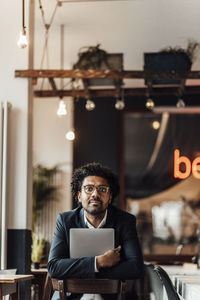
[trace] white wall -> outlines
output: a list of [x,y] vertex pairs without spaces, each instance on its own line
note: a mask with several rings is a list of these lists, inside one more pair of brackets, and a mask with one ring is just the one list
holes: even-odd
[[59,206],[57,206],[57,213],[70,209],[71,209],[71,194],[70,187],[72,168],[72,152],[73,142],[68,141],[65,137],[65,135],[72,126],[71,103],[71,98],[66,99],[67,109],[68,112],[66,116],[58,117],[56,112],[58,107],[58,98],[44,98],[46,99],[34,98],[33,123],[33,165],[41,164],[47,167],[52,167],[56,165],[63,171],[62,184],[61,202]]
[[[28,48],[24,49],[19,49],[17,46],[17,42],[21,28],[21,2],[8,0],[2,3],[0,13],[1,24],[0,31],[1,40],[0,51],[0,80],[1,84],[0,93],[0,101],[9,101],[12,105],[10,117],[9,143],[8,162],[8,191],[7,195],[8,217],[8,228],[23,229],[31,227],[31,216],[29,206],[31,199],[28,199],[27,181],[30,174],[30,170],[28,170],[28,165],[29,155],[27,150],[28,148],[28,111],[29,107],[28,96],[28,79],[18,79],[14,78],[14,71],[17,69],[24,69],[28,68]],[[26,3],[26,24],[28,24],[28,3]]]

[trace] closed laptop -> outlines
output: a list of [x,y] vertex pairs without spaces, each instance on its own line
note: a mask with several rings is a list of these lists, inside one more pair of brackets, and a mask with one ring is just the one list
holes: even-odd
[[95,229],[83,228],[71,228],[70,231],[70,258],[78,258],[92,256],[97,256],[102,254],[109,250],[115,249],[114,248],[114,229],[112,228],[99,228]]

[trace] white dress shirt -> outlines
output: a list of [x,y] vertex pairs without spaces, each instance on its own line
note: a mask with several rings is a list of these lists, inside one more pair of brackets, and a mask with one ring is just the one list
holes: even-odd
[[[102,296],[99,294],[83,294],[83,296],[79,299],[82,300],[103,300]],[[84,221],[87,227],[90,228],[95,229],[96,227],[93,226],[87,219],[85,214],[85,210],[84,212]],[[105,215],[104,217],[100,223],[97,228],[99,228],[103,227],[105,225],[107,217],[107,211],[106,209]],[[96,263],[96,256],[95,258],[95,272],[99,272],[98,271]]]

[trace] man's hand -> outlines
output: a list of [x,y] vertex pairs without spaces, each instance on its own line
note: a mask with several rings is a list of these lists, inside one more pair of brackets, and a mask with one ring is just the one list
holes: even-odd
[[118,247],[112,250],[110,250],[106,252],[102,255],[97,256],[96,259],[97,268],[99,269],[105,267],[111,267],[117,264],[120,260],[120,256],[121,246],[118,246]]

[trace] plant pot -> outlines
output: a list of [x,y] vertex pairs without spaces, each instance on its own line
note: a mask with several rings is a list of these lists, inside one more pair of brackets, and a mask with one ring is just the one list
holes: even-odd
[[38,262],[33,262],[33,268],[35,269],[39,269],[40,267],[40,263]]
[[[123,54],[121,53],[112,53],[108,54],[107,55],[107,61],[108,65],[104,62],[101,63],[100,70],[106,70],[106,69],[122,71],[123,69]],[[122,85],[122,80],[120,79],[115,79],[99,78],[95,78],[93,79],[88,79],[84,80],[86,81],[88,86],[105,86]],[[94,69],[92,66],[91,69]]]
[[[159,52],[157,53],[144,53],[144,70],[149,71],[189,71],[191,68],[192,63],[186,53],[182,52]],[[167,79],[163,79],[155,78],[157,79],[153,79],[152,84],[180,84],[181,80]]]

